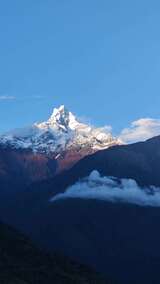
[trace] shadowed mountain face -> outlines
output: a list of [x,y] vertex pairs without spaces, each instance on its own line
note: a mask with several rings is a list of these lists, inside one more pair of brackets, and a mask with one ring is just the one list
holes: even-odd
[[[106,150],[100,151],[92,155],[85,157],[70,169],[52,178],[38,183],[34,183],[30,186],[26,188],[20,187],[18,194],[9,195],[9,199],[1,199],[0,214],[4,220],[16,226],[20,229],[27,233],[34,239],[36,243],[48,250],[57,250],[83,263],[89,264],[99,271],[116,279],[122,283],[131,284],[149,283],[160,284],[160,279],[159,273],[160,257],[159,243],[160,235],[160,208],[142,207],[134,205],[129,205],[92,200],[68,199],[50,203],[48,199],[60,192],[65,191],[67,187],[73,184],[81,178],[89,175],[92,170],[98,170],[101,175],[112,176],[123,178],[130,178],[134,179],[142,186],[154,185],[160,187],[160,177],[159,173],[160,163],[160,137],[155,137],[145,142],[121,146],[115,146]],[[12,183],[8,189],[9,191],[13,189]]]
[[32,236],[39,245],[50,251],[56,249],[73,258],[83,263],[90,265],[104,275],[108,275],[118,283],[129,284],[160,284],[160,274],[159,270],[160,264],[160,248],[159,244],[160,236],[160,208],[142,207],[134,205],[115,203],[110,203],[105,201],[77,199],[66,199],[57,201],[50,205],[45,212],[45,215],[40,213],[35,219],[36,229]]
[[43,207],[25,210],[31,204],[27,203],[23,212],[24,205],[19,212],[17,227],[22,230],[28,233],[32,239],[38,246],[46,251],[51,252],[57,251],[81,263],[88,265],[108,278],[115,280],[115,283],[132,284],[160,284],[160,278],[159,268],[160,264],[160,248],[159,244],[160,236],[160,208],[147,207],[118,203],[110,203],[105,201],[77,199],[58,200]]
[[[151,139],[145,142],[122,146],[115,146],[106,150],[100,151],[92,155],[85,157],[69,170],[57,175],[53,178],[38,183],[34,183],[27,188],[21,183],[19,189],[15,183],[10,183],[6,191],[7,193],[4,198],[1,189],[1,199],[0,214],[4,219],[2,220],[15,224],[20,223],[20,226],[26,227],[31,223],[32,225],[35,216],[40,212],[44,212],[44,220],[45,218],[45,212],[48,205],[48,200],[58,193],[65,191],[67,187],[73,184],[81,178],[88,176],[92,170],[98,170],[101,175],[107,175],[122,178],[131,178],[137,181],[140,185],[145,186],[151,185],[160,186],[160,176],[159,172],[160,164],[160,136]],[[14,171],[16,171],[15,160],[13,155],[11,168],[13,169],[12,177],[16,182],[16,176],[20,178],[24,175],[17,173],[14,179]],[[23,216],[27,222],[18,221],[16,220]],[[55,164],[51,164],[54,172],[54,168]],[[18,188],[19,190],[17,193],[13,193]],[[37,173],[40,171],[37,167]],[[35,168],[31,166],[31,170]],[[1,159],[4,157],[1,154]]]
[[142,186],[154,185],[155,186],[160,187],[160,176],[159,172],[160,166],[160,136],[158,136],[143,142],[127,145],[115,146],[105,150],[100,151],[92,155],[85,157],[69,170],[64,172],[53,179],[32,186],[33,189],[37,187],[42,191],[47,191],[54,195],[58,192],[64,191],[67,187],[73,184],[81,178],[88,176],[93,170],[97,170],[101,175],[118,177],[119,178],[131,178],[137,181],[138,184]]
[[2,184],[5,189],[6,187],[14,184],[16,188],[27,186],[35,182],[39,182],[47,180],[53,178],[58,174],[59,174],[65,170],[69,169],[73,166],[80,160],[93,152],[88,148],[82,148],[70,149],[66,151],[62,151],[61,154],[53,153],[48,154],[46,153],[35,153],[31,150],[21,149],[16,149],[9,147],[3,148],[5,147],[0,147],[0,174],[1,190],[2,188]]
[[30,183],[46,180],[52,178],[59,173],[71,167],[81,159],[89,153],[89,151],[87,148],[83,149],[71,149],[67,151],[61,153],[61,155],[57,157],[57,153],[50,153],[50,155],[43,153],[34,153],[30,150],[20,149],[15,149],[8,147],[6,148],[0,147],[0,174],[1,190],[2,186],[6,188],[11,185],[12,187],[13,183],[17,188],[22,186],[23,187],[32,184]]
[[90,284],[95,283],[99,284],[112,283],[102,280],[100,276],[90,269],[84,266],[70,260],[64,257],[56,255],[50,256],[39,250],[26,238],[12,229],[5,225],[0,224],[0,284],[45,284],[76,283],[82,284],[86,283]]
[[6,148],[1,147],[0,150],[0,179],[4,184],[10,183],[8,182],[13,183],[18,185],[23,184],[21,185],[29,184],[32,182],[39,180],[42,180],[53,177],[56,171],[57,167],[57,163],[55,159],[54,160],[54,155],[50,157],[50,158],[45,155],[36,153],[35,155],[31,150],[21,150],[9,148],[10,147]]

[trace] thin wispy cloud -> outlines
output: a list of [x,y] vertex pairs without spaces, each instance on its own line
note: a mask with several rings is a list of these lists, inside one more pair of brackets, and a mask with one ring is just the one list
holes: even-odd
[[0,95],[0,101],[10,101],[12,100],[23,101],[27,100],[25,101],[37,100],[41,100],[45,98],[45,96],[39,95],[25,96],[27,97],[22,96],[21,98],[21,96],[7,95]]
[[4,95],[0,95],[0,100],[3,101],[7,101],[14,100],[17,98],[14,96]]
[[45,98],[45,96],[41,95],[34,95],[29,98],[33,99],[40,100]]
[[19,97],[21,96],[17,97],[18,102],[19,101],[28,101],[37,100],[38,101],[46,99],[47,97],[43,95],[28,95],[30,96],[25,96]]

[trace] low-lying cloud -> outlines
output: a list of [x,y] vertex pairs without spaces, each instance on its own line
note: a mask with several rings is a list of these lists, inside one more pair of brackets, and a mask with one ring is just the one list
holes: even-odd
[[52,202],[63,199],[70,198],[93,199],[110,201],[111,202],[117,202],[137,204],[138,205],[145,206],[160,207],[160,189],[152,186],[148,188],[140,188],[135,180],[129,179],[119,179],[112,177],[104,177],[100,176],[99,172],[93,171],[88,177],[83,179],[67,189],[64,193],[58,194],[51,199]]
[[132,125],[128,128],[123,129],[120,135],[120,140],[126,143],[131,143],[135,142],[142,141],[146,140],[155,136],[160,135],[160,119],[145,118],[141,118],[141,119],[135,121],[130,124]]

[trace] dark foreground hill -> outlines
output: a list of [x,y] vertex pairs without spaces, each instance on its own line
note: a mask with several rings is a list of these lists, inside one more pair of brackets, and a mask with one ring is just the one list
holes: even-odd
[[0,224],[0,283],[3,284],[70,284],[82,284],[86,283],[95,284],[101,284],[110,283],[112,282],[103,281],[100,276],[90,269],[86,267],[71,261],[64,257],[56,255],[50,256],[46,254],[34,247],[32,243],[25,237],[12,229],[6,225]]
[[35,221],[37,228],[33,228],[37,233],[33,237],[37,243],[51,251],[56,249],[66,255],[90,266],[104,275],[108,276],[113,279],[122,284],[160,284],[160,208],[149,207],[118,203],[111,203],[106,201],[82,199],[67,199],[57,201],[50,205],[44,214],[38,215]]

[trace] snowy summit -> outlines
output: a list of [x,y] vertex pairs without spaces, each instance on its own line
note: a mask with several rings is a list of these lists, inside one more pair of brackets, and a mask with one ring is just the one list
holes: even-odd
[[0,136],[0,144],[5,147],[9,147],[27,149],[31,149],[35,152],[40,152],[51,153],[49,152],[59,153],[68,149],[73,148],[89,148],[93,151],[104,149],[114,145],[120,144],[119,140],[115,138],[104,128],[98,128],[85,124],[81,122],[69,111],[63,105],[58,108],[55,108],[51,116],[47,121],[40,123],[36,123],[30,127],[25,128],[12,131],[9,133]]

